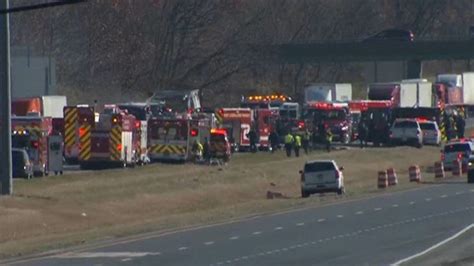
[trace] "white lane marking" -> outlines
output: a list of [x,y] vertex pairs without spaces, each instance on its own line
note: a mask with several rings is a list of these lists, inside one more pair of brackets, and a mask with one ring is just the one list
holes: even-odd
[[284,228],[282,227],[275,227],[274,230],[279,231],[277,230],[281,230]]
[[470,192],[474,192],[474,189],[470,189]]
[[423,255],[453,240],[474,227],[474,224],[470,224],[470,225],[464,228],[460,231],[452,236],[434,245],[423,251],[406,258],[391,264],[392,266],[396,266],[406,262]]
[[303,226],[304,224],[302,221],[301,223],[297,223],[296,226]]
[[343,218],[345,216],[341,215],[337,215],[337,218]]
[[253,235],[259,235],[263,232],[257,231],[256,231],[251,234]]
[[230,240],[235,240],[239,239],[239,236],[233,236],[228,239]]
[[180,251],[183,251],[188,249],[189,248],[184,246],[177,249]]
[[444,194],[439,197],[443,198],[446,198],[447,196],[448,195]]
[[382,210],[382,208],[374,208],[374,211],[378,211]]
[[413,205],[415,204],[415,201],[412,201],[408,204]]
[[397,204],[393,204],[392,207],[396,208],[396,207],[400,206]]
[[128,258],[139,257],[160,255],[162,253],[158,252],[82,252],[76,253],[70,252],[72,253],[66,253],[53,256],[55,258],[63,258],[67,259],[72,258],[121,258],[119,257]]
[[322,218],[320,219],[318,219],[317,222],[323,222],[327,220],[323,218]]
[[359,215],[363,214],[363,211],[358,211],[354,214]]
[[214,241],[207,241],[209,242],[205,242],[204,245],[213,245],[214,243]]
[[125,259],[120,260],[123,262],[131,261],[133,259],[129,258],[125,258]]
[[464,193],[463,191],[459,191],[454,194],[456,195],[460,195]]
[[425,202],[426,200],[428,202],[432,200],[431,198],[425,198]]

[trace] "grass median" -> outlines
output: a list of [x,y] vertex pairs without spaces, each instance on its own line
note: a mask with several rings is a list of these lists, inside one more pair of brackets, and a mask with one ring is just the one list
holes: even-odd
[[[214,167],[188,164],[184,165],[155,164],[140,168],[109,170],[71,174],[31,180],[15,180],[14,196],[0,198],[0,257],[4,258],[22,255],[123,236],[152,231],[169,230],[191,226],[231,220],[236,218],[306,206],[310,206],[421,186],[408,182],[408,167],[414,163],[426,168],[439,158],[439,147],[427,147],[420,149],[406,147],[388,148],[353,149],[328,153],[316,152],[296,158],[286,158],[282,152],[275,153],[237,154],[226,167]],[[340,166],[344,166],[346,196],[330,194],[300,199],[299,171],[307,159],[335,159]],[[377,171],[393,166],[398,172],[399,185],[381,191],[376,187]],[[266,195],[267,190],[283,193],[288,199],[267,200]],[[433,173],[423,173],[426,180],[432,180]]]

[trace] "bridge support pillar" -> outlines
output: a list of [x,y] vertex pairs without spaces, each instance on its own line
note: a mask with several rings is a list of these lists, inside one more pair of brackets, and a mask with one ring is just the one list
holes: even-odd
[[408,60],[406,64],[406,78],[409,79],[418,79],[422,78],[422,64],[421,60]]

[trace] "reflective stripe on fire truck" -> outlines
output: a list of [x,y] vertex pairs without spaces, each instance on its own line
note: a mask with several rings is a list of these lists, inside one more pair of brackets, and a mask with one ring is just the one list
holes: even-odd
[[156,144],[150,148],[150,152],[153,153],[175,154],[177,154],[184,155],[186,152],[186,147],[177,145],[176,145]]
[[441,134],[441,140],[444,142],[448,141],[447,140],[446,126],[445,119],[445,110],[446,109],[442,108],[440,110],[440,123],[439,127]]
[[217,109],[215,112],[215,116],[218,124],[222,125],[223,121],[223,110],[221,109]]
[[119,126],[114,126],[110,132],[109,143],[110,160],[119,160],[121,159],[122,143],[122,128]]
[[91,125],[82,125],[80,129],[80,145],[79,160],[85,161],[90,159],[91,155]]
[[64,113],[64,141],[65,149],[71,149],[74,145],[76,141],[76,123],[78,120],[78,109],[76,108],[65,108]]

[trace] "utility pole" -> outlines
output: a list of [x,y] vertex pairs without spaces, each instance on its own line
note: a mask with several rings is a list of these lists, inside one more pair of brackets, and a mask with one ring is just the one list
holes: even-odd
[[[9,24],[9,13],[4,13],[0,15],[0,195],[11,195],[13,192],[12,170],[11,135],[11,95],[10,72],[10,47]],[[7,10],[9,7],[9,0],[0,0],[0,9]]]

